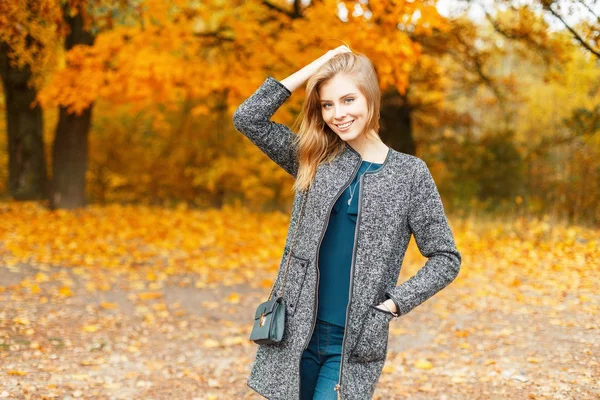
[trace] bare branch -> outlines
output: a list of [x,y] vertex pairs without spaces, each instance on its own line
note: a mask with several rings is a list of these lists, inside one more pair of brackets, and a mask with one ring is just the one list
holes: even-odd
[[533,46],[533,48],[544,60],[548,64],[550,64],[551,58],[551,54],[546,47],[537,42],[529,35],[521,33],[518,34],[513,31],[509,31],[501,27],[499,23],[495,20],[493,18],[489,12],[485,11],[486,18],[490,23],[496,32],[508,39],[513,40],[522,41],[528,44]]
[[292,19],[295,19],[302,18],[301,7],[300,0],[296,0],[294,1],[293,10],[292,12],[286,10],[278,6],[273,4],[266,0],[264,0],[263,3],[266,7],[272,10],[276,11],[285,15]]
[[595,16],[598,21],[599,23],[600,21],[600,16],[599,16],[596,14],[595,13],[591,7],[582,0],[579,0],[580,3],[585,6],[590,13]]
[[221,32],[223,32],[223,30],[218,30],[220,31],[208,32],[194,33],[195,38],[196,37],[205,38],[211,38],[215,39],[219,42],[234,42],[234,39],[230,37],[226,37],[221,35]]
[[600,51],[597,50],[591,47],[591,45],[586,42],[562,17],[556,11],[552,9],[550,4],[544,4],[543,7],[552,13],[556,18],[560,20],[565,27],[569,30],[577,41],[586,49],[600,59]]

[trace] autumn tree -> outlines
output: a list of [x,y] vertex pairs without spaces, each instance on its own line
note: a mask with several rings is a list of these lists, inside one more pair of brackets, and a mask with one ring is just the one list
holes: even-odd
[[494,27],[497,32],[508,38],[522,41],[537,45],[543,45],[539,40],[539,36],[529,25],[531,12],[543,16],[548,20],[553,20],[567,32],[574,43],[597,58],[600,58],[600,43],[598,39],[600,35],[600,16],[597,11],[598,0],[582,0],[567,2],[552,0],[537,0],[529,4],[517,4],[513,1],[505,0],[498,2],[514,12],[515,18],[509,21],[501,21],[494,17],[479,0],[465,0],[469,3],[479,4],[485,12],[486,17]]
[[36,2],[20,0],[13,2],[1,2],[0,7],[3,22],[0,26],[0,58],[3,83],[8,106],[7,117],[9,140],[9,191],[15,199],[43,199],[49,196],[51,208],[71,208],[85,204],[84,194],[87,153],[87,135],[89,131],[91,116],[91,108],[74,112],[61,107],[59,121],[53,146],[52,168],[53,174],[49,186],[42,140],[42,112],[38,102],[38,93],[45,85],[45,79],[56,67],[57,55],[64,41],[64,50],[69,51],[75,47],[92,45],[96,33],[110,28],[114,25],[127,20],[127,11],[137,8],[126,0],[116,3],[108,1],[64,0],[47,0]]
[[43,114],[40,105],[35,102],[38,91],[42,85],[44,74],[55,65],[57,42],[62,34],[60,21],[62,17],[62,13],[56,1],[0,1],[0,72],[7,106],[6,116],[9,162],[8,189],[12,197],[19,200],[47,199],[48,180],[42,135]]
[[[102,9],[91,7],[61,17],[79,31],[82,42],[87,31],[96,38],[88,44],[69,47],[64,65],[52,71],[37,98],[45,108],[60,107],[61,111],[53,158],[57,188],[53,201],[67,207],[82,204],[85,191],[85,171],[94,182],[94,197],[102,199],[112,187],[129,193],[128,198],[151,197],[151,202],[204,199],[215,207],[225,204],[231,192],[262,201],[282,195],[290,179],[269,163],[260,163],[263,157],[231,132],[230,113],[263,81],[265,74],[284,77],[342,41],[374,60],[384,96],[381,133],[386,143],[403,152],[423,154],[444,138],[484,129],[473,111],[481,111],[484,106],[461,110],[455,105],[484,89],[491,94],[489,106],[499,107],[497,133],[503,137],[485,139],[503,153],[511,151],[518,141],[511,139],[511,124],[518,110],[518,77],[501,69],[509,57],[523,58],[548,68],[546,79],[555,78],[567,52],[534,10],[524,8],[491,14],[495,24],[480,25],[464,16],[449,19],[440,15],[433,3],[421,1],[395,3],[382,0],[364,2],[324,0],[319,2],[287,1],[281,0],[225,3],[215,0],[203,2],[144,0],[134,11],[110,12],[102,19]],[[92,109],[101,103],[103,115],[95,121],[121,126],[112,133],[95,132],[96,160],[105,164],[90,171],[86,163]],[[293,124],[304,98],[300,92],[278,114],[285,123]],[[521,19],[520,27],[510,30],[509,38],[497,30]],[[594,124],[585,114],[578,114],[572,126]],[[131,133],[121,120],[114,120],[118,115],[137,124]],[[506,41],[514,42],[516,53],[506,53]]]
[[[230,126],[230,114],[243,98],[262,81],[265,72],[279,76],[310,61],[331,46],[340,44],[333,38],[341,36],[376,60],[382,85],[403,90],[407,83],[409,70],[419,55],[419,49],[406,34],[395,28],[398,20],[409,18],[417,12],[422,16],[413,24],[416,31],[425,33],[441,23],[433,5],[420,2],[386,10],[389,5],[384,1],[371,3],[380,22],[375,26],[367,18],[352,24],[339,18],[337,2],[329,0],[304,6],[301,2],[240,2],[224,5],[218,1],[198,3],[179,1],[170,2],[146,1],[138,25],[118,27],[99,34],[92,46],[77,46],[67,53],[67,65],[55,73],[38,98],[46,106],[60,106],[72,113],[80,113],[99,99],[114,105],[130,105],[133,111],[144,110],[153,114],[153,129],[168,129],[152,134],[172,137],[165,148],[153,154],[155,161],[145,167],[155,177],[168,171],[181,176],[180,170],[164,168],[174,161],[172,154],[182,140],[188,140],[177,127],[186,130],[190,120],[201,117],[221,120],[216,126]],[[235,168],[215,169],[216,160],[228,152],[216,153],[201,160],[206,166],[180,166],[200,175],[192,181],[211,189],[213,197],[220,197],[215,188],[225,189],[234,182]],[[179,116],[181,123],[169,126],[160,123],[168,113],[179,108],[183,113]],[[380,46],[359,45],[376,41],[382,42]],[[197,132],[199,141],[211,132]],[[291,108],[298,107],[299,98],[295,97]],[[148,183],[159,185],[160,180],[150,179]],[[329,30],[315,29],[326,24]],[[151,191],[162,190],[156,185]],[[189,160],[192,154],[181,157]]]

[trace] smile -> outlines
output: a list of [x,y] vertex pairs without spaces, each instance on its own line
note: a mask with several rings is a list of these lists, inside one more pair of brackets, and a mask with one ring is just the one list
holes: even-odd
[[344,129],[350,126],[354,121],[353,119],[352,121],[346,122],[348,123],[340,124],[336,124],[337,127],[341,129]]

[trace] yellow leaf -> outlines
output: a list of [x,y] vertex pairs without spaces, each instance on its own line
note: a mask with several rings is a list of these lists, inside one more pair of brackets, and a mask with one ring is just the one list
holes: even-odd
[[227,337],[223,340],[223,344],[224,346],[228,346],[244,344],[248,343],[248,339],[245,337],[240,336],[236,336],[234,337]]
[[111,287],[108,283],[102,282],[97,284],[97,288],[98,290],[107,291],[111,289]]
[[104,358],[100,357],[101,358],[93,359],[85,359],[81,361],[80,360],[80,365],[84,366],[88,366],[101,365],[106,363],[106,361]]
[[18,317],[14,317],[12,321],[16,324],[23,325],[29,325],[30,323],[29,319],[25,317],[21,317],[17,316]]
[[98,327],[97,325],[84,325],[82,328],[83,331],[85,332],[92,333],[97,332],[99,328]]
[[40,343],[36,341],[32,341],[29,346],[30,349],[35,349],[40,350],[42,348]]
[[137,295],[140,300],[152,300],[157,299],[162,297],[162,293],[160,292],[142,292],[144,293],[140,293]]
[[453,376],[451,379],[452,382],[455,383],[462,383],[466,381],[465,377],[459,376]]
[[207,348],[213,348],[220,347],[221,345],[221,343],[216,340],[212,339],[207,339],[203,342],[203,346]]
[[427,370],[431,369],[433,368],[433,364],[428,360],[424,359],[419,359],[419,360],[415,362],[415,367],[420,369]]
[[206,283],[200,280],[197,280],[195,283],[195,287],[198,288],[204,288],[208,285]]
[[100,303],[100,307],[104,309],[115,309],[119,306],[115,303],[109,302],[104,302],[104,301]]
[[469,331],[467,330],[455,330],[454,333],[456,337],[467,337],[469,335]]
[[386,374],[392,373],[395,372],[395,368],[394,365],[390,364],[385,364],[382,370],[383,373]]
[[267,279],[263,279],[261,282],[261,286],[264,288],[270,288],[273,283],[273,280]]
[[40,283],[45,282],[49,282],[49,280],[50,280],[48,275],[42,272],[38,272],[35,276],[35,281]]
[[27,373],[26,371],[18,370],[9,370],[8,373],[9,375],[13,375],[22,376],[27,375]]
[[232,293],[227,297],[227,301],[234,304],[238,304],[240,301],[240,297],[238,293]]
[[74,296],[69,286],[64,286],[60,288],[59,287],[58,293],[59,291],[59,295],[66,297]]
[[95,292],[96,290],[96,284],[93,282],[86,282],[84,285],[85,290],[89,292]]

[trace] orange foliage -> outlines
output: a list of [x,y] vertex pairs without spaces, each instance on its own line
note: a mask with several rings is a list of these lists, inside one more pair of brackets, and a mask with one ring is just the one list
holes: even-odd
[[[263,301],[278,267],[289,216],[280,213],[253,214],[244,209],[227,208],[220,211],[169,210],[145,207],[89,207],[85,210],[49,212],[38,203],[5,203],[0,205],[0,255],[3,270],[0,298],[3,307],[0,372],[8,376],[2,394],[18,398],[34,393],[36,397],[84,396],[92,392],[109,397],[136,379],[136,397],[170,398],[174,387],[188,399],[205,392],[209,398],[238,398],[242,390],[238,384],[247,377],[255,345],[248,340],[255,303]],[[520,399],[525,390],[533,398],[550,398],[556,382],[565,386],[560,393],[592,394],[598,367],[593,358],[600,306],[597,290],[600,255],[599,230],[554,225],[547,221],[505,220],[498,222],[453,219],[453,230],[463,261],[458,279],[433,299],[390,325],[389,352],[375,399],[394,399],[400,397],[442,397],[459,390],[472,398],[502,389],[504,399]],[[425,262],[412,241],[402,269],[401,282],[414,274]],[[74,385],[49,384],[45,374],[58,370]],[[85,391],[73,384],[87,385]]]
[[[408,73],[420,54],[419,46],[396,26],[401,20],[417,34],[430,34],[433,29],[444,29],[444,21],[432,4],[420,1],[390,4],[386,1],[372,1],[368,6],[341,2],[350,10],[357,6],[362,12],[349,13],[347,22],[336,16],[339,8],[337,0],[318,2],[304,9],[302,18],[292,19],[287,14],[292,12],[290,4],[280,1],[281,11],[274,11],[256,2],[226,3],[214,0],[193,5],[183,2],[145,1],[141,20],[136,26],[119,26],[99,34],[93,47],[74,47],[67,55],[65,67],[56,73],[38,99],[46,106],[58,104],[78,113],[97,99],[104,99],[114,103],[129,103],[140,108],[156,103],[172,106],[187,98],[195,102],[208,101],[215,92],[230,93],[226,100],[229,112],[264,79],[264,71],[279,75],[299,68],[339,43],[334,38],[341,38],[359,51],[363,51],[375,61],[381,70],[381,83],[384,88],[393,85],[403,92],[408,84]],[[197,103],[195,113],[202,115],[210,112],[210,108]]]
[[[145,279],[152,281],[163,280],[169,275],[187,271],[197,273],[197,279],[207,285],[248,283],[262,287],[264,276],[271,276],[277,265],[280,249],[285,239],[286,229],[286,216],[279,212],[249,217],[247,209],[226,207],[222,210],[192,211],[183,206],[173,210],[149,207],[134,207],[114,205],[106,207],[90,206],[84,210],[69,212],[61,210],[53,212],[46,210],[41,204],[33,202],[10,202],[0,204],[0,212],[4,216],[0,222],[0,257],[8,267],[23,262],[45,265],[59,265],[121,271],[144,271]],[[141,298],[150,298],[156,294],[145,293]],[[69,295],[68,288],[59,291],[63,295]]]
[[[64,67],[49,76],[49,81],[37,98],[46,109],[58,105],[65,106],[69,112],[80,113],[92,104],[96,103],[87,183],[91,201],[130,201],[146,198],[151,204],[169,204],[176,199],[205,206],[218,206],[232,198],[249,200],[252,205],[272,201],[269,207],[280,207],[290,199],[290,179],[272,163],[231,129],[230,113],[264,80],[265,73],[280,77],[292,72],[338,44],[337,37],[372,58],[380,70],[382,88],[395,85],[401,92],[406,89],[411,68],[420,57],[420,46],[396,26],[401,21],[416,34],[429,34],[432,29],[445,29],[444,21],[429,2],[372,2],[367,6],[344,2],[350,12],[346,21],[338,18],[338,1],[317,2],[302,10],[302,18],[290,18],[291,6],[286,1],[272,2],[282,11],[276,11],[256,2],[224,3],[216,0],[202,3],[145,1],[138,12],[142,16],[137,23],[115,25],[98,33],[94,46],[76,46],[66,54]],[[302,99],[300,92],[279,112],[282,122],[291,124]]]
[[5,42],[9,48],[9,56],[16,67],[21,68],[27,66],[31,67],[33,78],[32,85],[36,87],[42,86],[45,73],[56,65],[56,48],[60,40],[66,34],[65,27],[62,23],[62,13],[59,3],[55,0],[40,0],[36,1],[20,0],[0,1],[0,43]]
[[[177,209],[110,205],[106,207],[92,206],[80,211],[48,211],[39,204],[10,202],[0,206],[3,217],[0,223],[0,255],[7,266],[26,263],[59,265],[114,270],[118,272],[140,271],[148,282],[160,281],[171,275],[188,271],[197,273],[197,286],[248,284],[254,287],[268,286],[279,264],[289,216],[278,212],[254,214],[243,208],[225,207],[221,210],[195,211],[182,206]],[[550,305],[562,301],[565,295],[574,294],[589,312],[597,312],[600,305],[594,298],[600,265],[600,247],[598,230],[554,225],[545,220],[533,221],[519,219],[500,223],[462,221],[453,228],[459,249],[464,256],[463,266],[455,284],[470,288],[473,296],[461,300],[463,305],[477,309],[501,306],[497,299],[514,300],[532,305]],[[418,252],[413,239],[404,262],[401,279],[407,278],[423,265],[424,259]],[[151,291],[139,294],[139,299],[156,299],[161,294]],[[58,290],[62,296],[71,296],[67,283]],[[48,276],[36,275],[35,282],[47,282]],[[157,288],[143,285],[142,289]],[[238,301],[234,296],[230,301]]]

